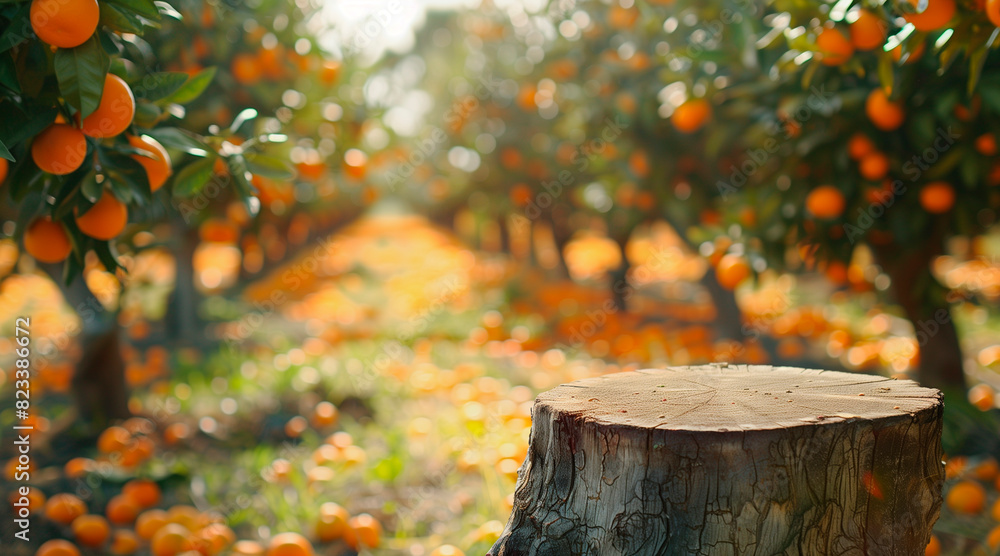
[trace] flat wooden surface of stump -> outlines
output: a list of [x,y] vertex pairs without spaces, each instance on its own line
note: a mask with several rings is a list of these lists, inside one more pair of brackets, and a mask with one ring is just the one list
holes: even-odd
[[910,380],[898,380],[870,375],[796,368],[747,365],[707,365],[619,373],[586,379],[561,385],[538,396],[537,401],[560,413],[574,415],[603,424],[628,427],[710,432],[766,430],[839,422],[849,419],[908,419],[914,414],[939,403],[942,395],[936,390],[922,387]]

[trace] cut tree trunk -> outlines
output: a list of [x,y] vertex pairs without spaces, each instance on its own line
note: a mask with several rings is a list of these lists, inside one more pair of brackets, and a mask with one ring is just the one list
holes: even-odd
[[944,473],[941,444],[943,406],[940,392],[906,381],[866,375],[783,367],[714,365],[620,373],[568,383],[540,395],[534,406],[529,451],[519,473],[511,518],[489,555],[734,555],[922,555],[941,507]]

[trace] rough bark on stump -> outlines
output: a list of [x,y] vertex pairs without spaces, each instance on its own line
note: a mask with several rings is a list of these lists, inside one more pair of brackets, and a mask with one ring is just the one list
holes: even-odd
[[942,406],[940,393],[908,381],[865,375],[784,367],[715,365],[620,373],[564,384],[536,398],[528,455],[518,474],[513,513],[490,555],[750,555],[765,556],[922,555],[940,511],[944,473],[941,448]]

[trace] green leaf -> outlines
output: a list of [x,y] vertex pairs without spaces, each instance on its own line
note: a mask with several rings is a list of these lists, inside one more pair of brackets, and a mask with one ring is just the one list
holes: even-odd
[[160,12],[155,3],[151,0],[103,0],[121,7],[128,11],[143,17],[152,21],[160,21]]
[[13,57],[6,55],[0,55],[0,84],[15,93],[21,93],[21,88],[17,80],[17,69]]
[[181,169],[174,177],[173,194],[176,197],[190,197],[199,193],[213,176],[213,170],[214,160],[210,158],[207,158],[195,161]]
[[183,16],[175,9],[174,9],[169,3],[157,0],[153,3],[159,8],[161,14],[165,16],[170,17],[179,21],[183,21]]
[[248,171],[253,174],[279,180],[287,180],[292,179],[294,175],[289,166],[283,161],[277,158],[258,154],[246,155],[246,166]]
[[114,30],[126,33],[142,34],[144,27],[143,21],[131,13],[126,11],[122,8],[107,2],[99,2],[100,10],[100,23],[109,27]]
[[878,62],[878,75],[882,88],[888,91],[894,90],[895,65],[890,53],[881,51]]
[[81,192],[85,198],[87,198],[90,203],[96,203],[101,196],[103,189],[103,185],[97,181],[96,174],[90,173],[85,177],[81,183]]
[[244,203],[249,215],[256,216],[260,209],[260,201],[254,194],[254,189],[249,180],[246,159],[241,155],[232,155],[227,160],[231,175],[234,179],[237,191]]
[[[16,203],[21,203],[29,192],[36,191],[40,189],[34,186],[47,175],[38,168],[31,157],[27,156],[22,158],[21,162],[17,163],[4,183],[9,184],[11,197]],[[25,207],[22,203],[19,211]]]
[[30,21],[30,3],[26,3],[11,17],[6,29],[0,37],[0,52],[4,52],[21,43],[28,39],[32,34],[32,29]]
[[0,141],[0,157],[12,162],[16,162],[14,158],[6,146]]
[[113,273],[120,268],[124,270],[126,269],[119,264],[117,252],[113,242],[105,241],[94,242],[93,251],[97,254],[98,258],[108,271]]
[[42,107],[28,105],[23,108],[13,101],[4,100],[0,102],[0,140],[6,145],[14,146],[28,138],[36,135],[52,123],[58,113],[58,109],[51,107]]
[[136,96],[151,101],[156,101],[169,96],[178,91],[187,81],[189,77],[187,74],[179,72],[160,72],[147,75],[138,82],[133,85],[132,89]]
[[211,67],[203,70],[196,75],[192,77],[179,89],[170,96],[162,100],[164,101],[179,104],[186,104],[198,98],[211,83],[217,71],[216,67]]
[[105,80],[110,64],[110,58],[101,46],[96,36],[92,37],[77,48],[57,50],[54,59],[55,70],[61,93],[68,103],[79,110],[83,119],[96,111],[101,99]]
[[202,157],[207,156],[211,150],[201,139],[190,132],[179,128],[164,127],[147,130],[145,134],[149,135],[154,138],[166,147],[180,150],[188,154]]
[[[83,266],[77,256],[71,256],[64,262],[63,271],[63,281],[66,286],[71,285],[76,278],[82,274]],[[70,238],[75,247],[75,239],[71,234]]]

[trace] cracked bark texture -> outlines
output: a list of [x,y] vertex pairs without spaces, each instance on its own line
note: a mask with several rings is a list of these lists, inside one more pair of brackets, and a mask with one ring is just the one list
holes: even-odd
[[489,555],[650,555],[789,556],[922,555],[941,507],[944,473],[941,445],[943,404],[940,393],[912,382],[868,375],[783,367],[713,365],[620,373],[564,384],[536,398],[528,454],[519,472],[512,515]]

